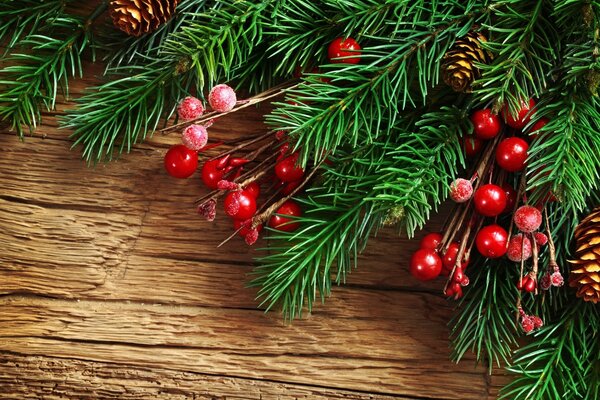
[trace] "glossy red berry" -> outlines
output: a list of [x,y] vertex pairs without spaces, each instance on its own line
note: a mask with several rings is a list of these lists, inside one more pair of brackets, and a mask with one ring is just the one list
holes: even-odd
[[520,171],[525,167],[525,163],[528,155],[527,152],[529,146],[525,140],[517,137],[511,137],[505,139],[500,142],[496,150],[496,161],[501,168],[509,172],[515,172]]
[[532,111],[534,108],[536,103],[532,98],[528,102],[524,101],[521,101],[521,108],[517,113],[513,115],[509,110],[507,105],[503,106],[502,114],[506,124],[513,128],[518,129],[522,129],[530,120],[532,115]]
[[298,229],[300,225],[300,222],[296,221],[293,222],[293,219],[285,216],[296,217],[302,217],[302,212],[301,208],[298,203],[292,200],[288,200],[283,204],[276,210],[274,215],[270,218],[269,223],[269,227],[282,231],[288,232],[292,232]]
[[164,165],[168,174],[176,178],[188,178],[196,171],[198,164],[198,157],[197,152],[190,149],[183,145],[175,145],[170,148],[165,155],[164,160]]
[[458,254],[459,248],[460,246],[458,242],[452,242],[448,247],[448,248],[442,257],[442,265],[444,269],[451,271],[456,263],[456,258]]
[[530,277],[527,278],[529,278],[523,285],[523,290],[530,293],[534,293],[535,292],[537,288],[537,284],[536,280]]
[[492,224],[481,229],[476,236],[476,245],[478,250],[484,257],[491,258],[498,258],[503,256],[506,252],[506,248],[508,237],[507,232],[500,226],[496,224]]
[[437,249],[442,240],[443,236],[439,233],[429,233],[422,238],[420,242],[420,248],[428,249],[432,250],[437,251]]
[[275,174],[281,181],[286,182],[299,181],[304,175],[304,169],[297,165],[298,160],[299,156],[297,152],[293,154],[278,161],[275,167]]
[[540,133],[539,130],[543,128],[549,121],[549,119],[545,117],[542,117],[533,125],[529,131],[529,136],[532,140],[538,137]]
[[465,151],[466,158],[472,158],[478,155],[482,148],[483,144],[482,140],[472,136],[468,136],[463,139],[463,147]]
[[209,160],[204,163],[202,167],[201,176],[203,182],[207,188],[214,190],[218,189],[218,182],[222,180],[225,173],[225,168],[219,168],[220,160],[216,159],[217,160]]
[[542,215],[539,209],[532,206],[526,205],[518,208],[515,212],[513,219],[516,226],[519,230],[526,233],[530,233],[536,231],[540,226],[542,222]]
[[463,203],[467,201],[472,197],[473,193],[473,187],[471,181],[463,178],[458,178],[451,183],[450,188],[450,196],[452,200],[458,203]]
[[246,192],[256,199],[260,194],[260,185],[255,181],[246,186],[245,188]]
[[435,251],[430,249],[419,249],[411,257],[409,268],[410,273],[417,279],[424,281],[435,279],[440,275],[442,268],[442,261]]
[[507,201],[505,191],[499,186],[492,184],[486,184],[477,189],[474,196],[474,204],[476,209],[479,214],[490,217],[496,216],[503,212],[506,206]]
[[474,111],[471,117],[471,121],[474,127],[474,136],[480,139],[485,140],[491,139],[498,135],[501,130],[502,126],[501,121],[498,115],[493,114],[491,109],[483,109]]
[[504,190],[506,197],[506,205],[504,211],[503,209],[503,213],[512,212],[516,203],[517,197],[517,193],[513,187],[509,184],[505,182],[502,186],[503,191]]
[[343,38],[339,37],[332,41],[328,48],[328,57],[330,62],[337,63],[358,64],[360,61],[361,51],[361,47],[355,39],[351,38]]
[[[241,237],[246,237],[251,231],[252,220],[242,221],[244,220],[234,220],[234,228],[236,231],[240,229],[238,233]],[[259,233],[263,230],[263,225],[259,224],[256,228],[257,232]]]
[[244,190],[239,191],[232,191],[227,194],[224,200],[224,206],[226,214],[235,219],[244,220],[244,221],[253,217],[256,211],[256,200],[251,194]]

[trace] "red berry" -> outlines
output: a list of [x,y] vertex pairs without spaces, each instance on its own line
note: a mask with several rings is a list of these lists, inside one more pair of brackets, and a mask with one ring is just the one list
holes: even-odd
[[490,217],[496,216],[503,212],[506,206],[507,201],[505,191],[499,186],[492,184],[487,184],[478,188],[474,196],[474,204],[476,209],[479,214]]
[[450,196],[455,202],[459,203],[463,203],[469,200],[473,193],[473,187],[471,181],[462,178],[458,178],[450,184]]
[[478,250],[484,257],[491,258],[498,258],[503,256],[506,252],[506,246],[508,238],[508,234],[503,228],[496,224],[492,224],[481,229],[476,236],[476,245]]
[[529,136],[532,140],[538,137],[540,133],[539,130],[543,128],[549,121],[549,119],[545,117],[542,117],[533,125],[529,131]]
[[511,212],[513,210],[517,200],[517,193],[513,187],[509,184],[505,182],[502,186],[503,191],[504,190],[506,197],[506,205],[504,211],[503,209],[503,213]]
[[533,316],[531,317],[534,324],[535,329],[540,328],[543,326],[543,321],[540,317],[536,316]]
[[522,317],[521,324],[522,328],[526,334],[532,332],[535,327],[535,324],[533,320],[530,316],[526,315]]
[[178,106],[177,111],[179,118],[186,120],[192,120],[198,118],[203,114],[204,110],[204,106],[200,100],[192,96],[188,96],[181,101]]
[[437,249],[442,240],[443,236],[439,233],[429,233],[422,238],[420,242],[420,248],[428,249],[437,251]]
[[330,62],[337,63],[358,64],[360,61],[361,51],[360,53],[361,47],[352,37],[346,39],[339,37],[331,42],[328,49],[328,57]]
[[509,110],[507,105],[503,106],[502,114],[506,124],[513,128],[518,129],[522,129],[530,121],[532,114],[532,110],[534,109],[536,102],[531,98],[528,103],[524,101],[521,101],[521,107],[516,115],[511,114]]
[[245,187],[246,192],[250,195],[256,199],[260,194],[260,185],[255,181],[253,182],[252,182]]
[[460,246],[458,242],[452,242],[448,247],[448,248],[442,257],[442,265],[444,269],[451,271],[456,263],[456,259]]
[[193,124],[184,129],[182,136],[182,143],[187,147],[192,150],[197,151],[201,150],[207,143],[208,139],[208,134],[205,126]]
[[[236,231],[240,229],[238,233],[241,237],[246,237],[251,231],[252,220],[251,219],[246,221],[240,220],[234,220],[234,228]],[[259,233],[263,230],[263,225],[259,224],[256,228],[257,232]]]
[[532,254],[532,246],[531,242],[529,238],[525,237],[521,234],[519,234],[512,237],[509,243],[507,251],[507,256],[511,261],[518,262],[529,259]]
[[270,218],[269,223],[269,227],[282,231],[288,232],[292,232],[299,228],[300,222],[295,221],[294,223],[292,218],[288,218],[285,216],[298,217],[302,216],[302,211],[300,206],[294,200],[289,200],[284,203],[276,210],[274,215]]
[[548,236],[541,232],[535,232],[534,234],[535,242],[536,242],[538,246],[542,246],[546,245],[548,241]]
[[299,157],[298,153],[293,153],[293,154],[279,161],[275,166],[275,172],[277,176],[281,181],[286,182],[290,182],[300,180],[304,175],[304,169],[298,166],[297,163]]
[[226,172],[224,168],[219,168],[221,160],[217,159],[215,160],[209,160],[204,163],[202,168],[201,175],[202,180],[206,187],[210,189],[214,190],[218,188],[218,182],[222,180],[225,173]]
[[234,219],[245,220],[252,218],[256,211],[256,200],[250,193],[244,190],[239,191],[232,191],[228,193],[224,200],[225,213]]
[[518,208],[515,213],[513,217],[514,222],[517,228],[521,231],[526,233],[530,233],[536,231],[540,226],[542,222],[542,215],[540,211],[535,207],[526,205]]
[[537,288],[537,284],[536,280],[530,277],[529,278],[523,285],[523,290],[529,293],[534,293]]
[[285,196],[287,196],[291,194],[302,182],[302,180],[296,180],[298,181],[285,182],[281,182],[282,186],[280,193]]
[[209,94],[208,99],[210,105],[215,111],[220,112],[227,112],[233,109],[236,104],[237,100],[235,91],[232,88],[225,84],[219,84],[212,88]]
[[476,110],[471,116],[471,120],[473,124],[474,128],[474,135],[478,138],[484,140],[491,139],[498,135],[501,129],[501,123],[500,119],[497,115],[493,114],[491,109],[482,109],[480,110]]
[[194,173],[198,165],[198,156],[196,152],[187,148],[185,145],[175,145],[170,148],[165,155],[164,160],[164,165],[168,174],[176,178],[188,178]]
[[527,157],[528,145],[526,141],[520,138],[514,137],[504,139],[500,142],[496,150],[496,161],[501,168],[509,172],[515,172],[520,171],[524,168]]
[[479,154],[483,145],[483,141],[475,137],[470,136],[463,138],[463,145],[465,152],[466,157],[472,158]]
[[430,249],[419,249],[411,256],[409,272],[417,279],[424,281],[435,279],[439,276],[442,269],[442,261],[435,251]]

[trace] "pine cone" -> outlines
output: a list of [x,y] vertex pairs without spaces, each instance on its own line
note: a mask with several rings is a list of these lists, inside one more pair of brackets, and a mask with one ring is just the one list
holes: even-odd
[[600,207],[594,210],[591,214],[581,221],[575,231],[576,246],[575,259],[568,262],[573,265],[570,275],[570,286],[577,288],[577,296],[591,302],[596,303],[600,302]]
[[476,62],[488,64],[492,61],[493,57],[489,52],[481,48],[481,42],[487,42],[486,38],[482,34],[475,32],[471,32],[464,37],[456,40],[452,48],[446,53],[441,67],[443,80],[448,85],[456,92],[469,92],[472,82],[480,77],[480,70],[473,64]]
[[115,26],[130,36],[139,36],[156,30],[159,26],[167,21],[174,15],[177,4],[177,0],[111,0],[109,4],[109,11]]

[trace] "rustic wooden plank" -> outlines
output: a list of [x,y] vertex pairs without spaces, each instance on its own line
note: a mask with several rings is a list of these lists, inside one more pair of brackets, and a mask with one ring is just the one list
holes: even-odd
[[8,353],[0,353],[0,399],[42,399],[49,400],[70,398],[102,400],[121,399],[125,400],[160,399],[182,400],[187,399],[270,399],[291,400],[302,399],[321,400],[334,399],[357,400],[410,400],[411,398],[364,393],[306,385],[295,385],[271,381],[207,375],[187,371],[145,367],[42,356],[25,356]]
[[[434,398],[481,398],[487,389],[484,369],[475,369],[467,362],[456,366],[440,356],[449,352],[440,322],[444,321],[447,309],[441,299],[425,294],[373,292],[362,296],[348,289],[308,319],[286,327],[279,319],[266,316],[258,311],[176,306],[97,302],[83,301],[79,302],[15,297],[4,298],[0,304],[0,350],[35,355],[49,354],[63,357],[106,362],[124,362],[130,364],[199,372],[217,375],[264,379],[303,384],[319,382],[326,386],[361,391],[370,391],[407,396],[422,396],[423,385],[429,387],[427,396]],[[467,391],[463,385],[467,380],[470,384]]]

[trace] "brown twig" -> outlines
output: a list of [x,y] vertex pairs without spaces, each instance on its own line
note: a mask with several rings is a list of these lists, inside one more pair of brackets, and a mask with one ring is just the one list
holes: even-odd
[[207,160],[207,161],[211,161],[218,158],[231,154],[249,146],[262,140],[274,134],[276,132],[272,131],[270,131],[266,133],[250,139],[246,142],[243,142],[227,151],[223,152],[218,155]]

